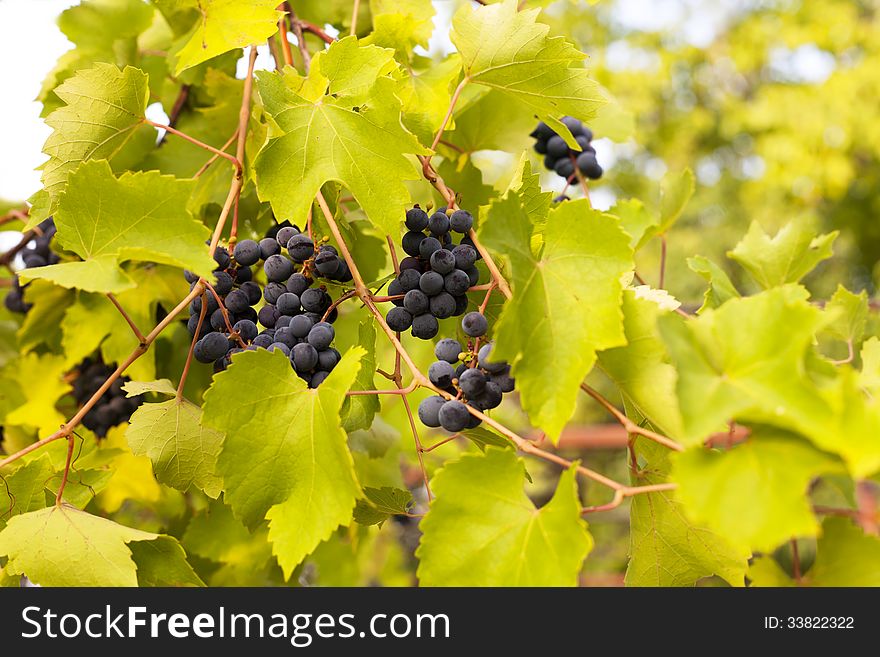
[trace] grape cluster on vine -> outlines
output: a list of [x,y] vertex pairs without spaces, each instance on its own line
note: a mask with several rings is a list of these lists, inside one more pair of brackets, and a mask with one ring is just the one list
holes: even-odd
[[569,180],[575,175],[575,166],[586,177],[592,180],[598,180],[603,174],[603,170],[597,161],[595,148],[591,144],[593,137],[592,131],[576,118],[566,116],[560,120],[569,130],[580,147],[580,150],[571,149],[562,137],[544,122],[540,122],[530,136],[536,139],[534,148],[537,153],[544,155],[544,166],[548,169]]
[[[468,306],[467,290],[478,283],[480,275],[475,263],[481,257],[468,234],[473,225],[473,217],[470,212],[461,209],[448,213],[446,208],[440,208],[430,215],[417,205],[406,212],[405,224],[408,230],[402,237],[402,248],[408,255],[399,263],[400,274],[389,283],[388,292],[395,306],[385,316],[391,330],[402,332],[410,329],[414,337],[427,340],[436,336],[439,331],[438,320],[464,314]],[[454,244],[453,233],[463,234],[459,244]]]
[[[92,431],[99,437],[104,437],[112,427],[129,421],[132,414],[143,402],[143,397],[139,395],[128,397],[122,387],[130,378],[119,376],[85,415],[82,420],[83,425]],[[73,395],[78,405],[82,406],[95,394],[113,373],[116,368],[114,364],[105,364],[99,357],[95,359],[87,358],[76,368],[77,376],[73,383]]]
[[[55,220],[51,217],[38,224],[34,231],[36,237],[20,252],[25,268],[41,267],[58,263],[60,259],[58,255],[52,251],[51,244],[56,231]],[[24,299],[24,290],[26,286],[21,285],[18,276],[15,276],[11,288],[4,298],[5,307],[11,312],[24,314],[29,310],[29,306]]]
[[435,356],[438,360],[428,368],[428,377],[434,386],[454,396],[448,400],[442,396],[436,395],[425,398],[418,407],[418,416],[424,425],[434,428],[440,427],[453,433],[479,426],[482,420],[468,412],[468,406],[482,412],[495,408],[502,402],[503,394],[514,391],[515,381],[510,372],[510,365],[504,361],[495,361],[491,359],[492,343],[484,344],[477,353],[463,349],[460,342],[450,337],[439,341],[435,347]]
[[[245,350],[264,349],[281,352],[288,357],[295,372],[313,388],[323,382],[341,359],[340,354],[332,345],[336,333],[332,325],[338,314],[324,285],[315,287],[312,272],[341,283],[352,279],[347,265],[332,246],[323,244],[316,248],[313,239],[285,221],[259,241],[247,239],[236,243],[231,257],[225,248],[218,246],[213,256],[219,267],[213,272],[215,297],[210,290],[190,303],[189,333],[195,337],[203,304],[207,305],[193,354],[199,362],[214,364],[215,371],[221,371],[229,365],[233,355]],[[267,281],[263,288],[253,279],[252,267],[260,262]],[[194,287],[199,278],[189,272],[184,273]],[[265,302],[258,310],[254,310],[261,300]],[[240,277],[242,271],[246,271],[243,282]]]

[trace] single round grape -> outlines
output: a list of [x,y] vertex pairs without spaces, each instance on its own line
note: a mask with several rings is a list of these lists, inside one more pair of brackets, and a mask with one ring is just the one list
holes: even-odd
[[253,340],[252,345],[264,348],[268,348],[273,342],[273,337],[266,334],[261,334],[256,336]]
[[547,151],[547,141],[538,139],[535,143],[533,147],[536,153],[543,155],[546,155]]
[[311,312],[322,313],[326,310],[327,306],[325,303],[325,294],[320,288],[308,288],[300,297],[300,302],[304,310]]
[[188,270],[184,270],[183,274],[186,281],[191,284],[191,285],[195,283],[199,280],[199,276]]
[[319,358],[317,368],[328,372],[332,371],[341,359],[340,353],[335,348],[330,348],[319,351]]
[[238,289],[232,291],[225,297],[224,304],[229,311],[235,313],[244,312],[250,305],[248,297],[246,293]]
[[252,306],[257,304],[262,296],[262,291],[258,283],[251,281],[249,281],[242,284],[239,289],[244,292],[248,299],[248,304]]
[[474,244],[472,239],[471,239],[470,235],[465,235],[460,241],[460,246],[468,246],[473,248],[476,254],[476,260],[482,259],[482,257]]
[[335,336],[335,332],[332,326],[326,322],[319,322],[312,327],[307,336],[308,343],[312,345],[318,351],[329,348]]
[[286,282],[286,287],[287,291],[296,294],[301,297],[304,291],[310,287],[312,280],[300,273],[295,273],[290,276]]
[[296,235],[300,233],[298,229],[292,226],[285,226],[278,230],[275,237],[279,247],[283,247],[286,248],[290,240]]
[[253,277],[253,273],[250,267],[241,266],[234,270],[234,279],[235,283],[240,284],[251,281]]
[[240,334],[241,338],[247,342],[254,340],[258,334],[258,329],[255,323],[249,320],[240,320],[234,324],[233,329]]
[[428,221],[428,228],[434,236],[439,236],[449,232],[450,226],[450,221],[449,217],[445,212],[437,211],[431,215]]
[[595,180],[601,178],[603,171],[596,158],[594,153],[584,152],[577,157],[577,167],[588,179]]
[[233,323],[242,320],[247,320],[251,321],[255,323],[258,321],[258,314],[256,310],[252,307],[248,307],[244,312],[240,313],[233,314]]
[[438,416],[442,428],[450,432],[456,432],[461,431],[467,427],[470,414],[465,404],[457,400],[450,400],[445,402],[439,411]]
[[547,140],[556,134],[545,122],[539,122],[536,128],[530,134],[533,138],[540,139],[545,141]]
[[319,245],[319,252],[328,252],[334,255],[338,255],[337,249],[333,246],[327,243]]
[[289,348],[291,348],[299,342],[297,338],[293,334],[289,327],[282,327],[276,328],[275,332],[274,341],[285,344]]
[[416,231],[409,231],[403,235],[401,243],[404,251],[410,256],[418,256],[420,253],[420,248],[422,243],[426,238],[422,232]]
[[490,380],[486,384],[484,391],[473,400],[485,410],[489,410],[497,407],[501,403],[503,396],[500,388],[497,383]]
[[455,267],[455,258],[451,251],[444,249],[439,249],[430,255],[430,264],[433,271],[443,275],[450,273]]
[[438,319],[444,319],[453,316],[456,308],[456,303],[454,298],[449,293],[444,291],[430,299],[430,313]]
[[474,286],[479,283],[480,273],[478,268],[474,264],[472,266],[464,269],[465,273],[468,275],[469,279],[470,286]]
[[417,289],[419,288],[420,272],[414,269],[405,269],[407,270],[402,270],[397,278],[402,289],[406,292]]
[[554,170],[557,174],[566,179],[573,175],[575,171],[574,165],[569,157],[557,161]]
[[436,336],[439,330],[439,324],[436,318],[431,313],[426,313],[412,318],[412,335],[417,338],[427,340],[431,339]]
[[481,347],[478,353],[478,360],[479,366],[491,374],[500,373],[509,365],[504,361],[492,361],[490,360],[493,343],[487,343]]
[[300,299],[296,294],[289,292],[285,292],[279,296],[276,302],[276,307],[281,314],[293,316],[300,312]]
[[226,336],[222,333],[214,331],[207,334],[196,343],[194,350],[194,355],[199,362],[210,363],[222,357],[227,353],[229,346],[229,342]]
[[400,261],[399,266],[402,275],[404,271],[413,270],[419,273],[421,273],[423,266],[421,262],[418,257],[408,256]]
[[556,162],[562,158],[556,158],[548,154],[543,160],[543,164],[546,169],[552,171],[555,169]]
[[277,351],[281,351],[284,355],[289,357],[290,353],[290,347],[282,342],[276,341],[271,344],[268,348],[269,352]]
[[396,332],[403,332],[410,328],[413,321],[413,317],[408,311],[401,307],[394,307],[386,314],[386,322],[391,329]]
[[[477,427],[482,423],[481,419],[470,413],[466,429],[473,429]],[[474,403],[468,401],[467,406],[480,410],[478,406]]]
[[306,337],[314,324],[308,316],[304,315],[296,315],[291,320],[289,326],[294,336],[301,339]]
[[231,262],[228,252],[225,248],[221,246],[217,246],[213,254],[213,258],[218,265],[220,269],[226,269],[230,266]]
[[445,361],[451,364],[458,362],[459,356],[463,350],[461,345],[457,340],[450,338],[445,338],[436,343],[434,351],[435,357],[439,360]]
[[310,388],[314,389],[318,387],[329,376],[329,372],[320,370],[314,373],[311,377],[308,384]]
[[472,246],[465,244],[459,244],[453,248],[452,253],[455,259],[455,266],[459,269],[464,270],[474,265],[477,259],[477,252]]
[[222,331],[226,328],[225,319],[222,310],[218,308],[211,316],[209,323],[212,328],[216,331]]
[[454,316],[459,316],[465,313],[467,309],[468,305],[468,299],[466,295],[453,295],[456,305]]
[[590,145],[590,141],[583,135],[579,135],[574,139],[580,147],[582,152],[592,148]]
[[280,314],[272,304],[261,307],[258,313],[258,322],[265,327],[269,328],[274,326]]
[[474,219],[471,213],[465,210],[459,209],[452,214],[450,218],[450,226],[451,230],[462,234],[466,233],[472,228]]
[[571,116],[566,116],[561,119],[561,121],[569,130],[573,136],[584,135],[585,131],[584,127],[581,121]]
[[302,263],[315,255],[314,243],[311,238],[305,234],[297,234],[291,238],[287,245],[287,249],[290,256],[295,262]]
[[482,393],[485,389],[487,382],[486,375],[480,370],[476,368],[468,368],[458,376],[458,385],[461,390],[468,399],[473,399]]
[[407,292],[403,300],[403,306],[411,315],[416,315],[428,312],[430,306],[429,298],[425,293],[418,289],[414,289]]
[[222,296],[227,294],[233,289],[233,279],[226,271],[218,270],[213,272],[214,278],[214,282],[213,286],[218,295]]
[[515,388],[515,379],[510,376],[509,366],[505,370],[500,373],[491,375],[491,381],[498,385],[502,393],[507,393],[512,392]]
[[256,264],[261,258],[261,252],[259,244],[255,241],[250,239],[245,239],[236,243],[233,253],[235,259],[238,264],[245,266],[250,266]]
[[470,286],[470,280],[468,275],[460,269],[455,269],[444,277],[444,287],[447,292],[454,296],[460,296],[466,293]]
[[423,231],[427,228],[429,218],[426,212],[417,206],[410,209],[406,212],[405,224],[408,229],[412,231]]
[[292,262],[282,255],[278,254],[269,257],[264,263],[263,268],[268,280],[272,282],[282,282],[287,280],[293,272],[294,267]]
[[304,373],[309,372],[314,369],[318,362],[318,352],[313,346],[307,343],[301,343],[294,346],[291,352],[291,358],[294,368],[297,373]]
[[569,151],[569,147],[561,136],[555,135],[549,139],[547,143],[547,156],[556,159],[567,158]]
[[417,253],[412,255],[418,255],[425,260],[429,260],[432,254],[443,247],[440,242],[436,237],[426,237],[421,242]]
[[464,333],[471,337],[481,337],[488,331],[488,322],[482,314],[476,311],[472,311],[464,316],[461,323]]
[[442,389],[446,389],[452,385],[452,380],[455,376],[455,371],[451,364],[444,360],[440,360],[431,364],[428,370],[428,377],[432,384]]
[[263,292],[263,297],[268,303],[273,304],[277,303],[277,301],[283,294],[287,293],[287,288],[282,283],[274,282],[269,282],[266,286]]
[[263,239],[259,242],[261,260],[268,259],[270,256],[280,254],[281,247],[276,239],[268,237]]
[[338,272],[339,268],[340,260],[338,256],[328,251],[322,251],[314,258],[315,266],[318,272],[323,276],[332,278]]
[[438,294],[444,290],[444,280],[442,275],[433,271],[428,271],[421,275],[419,283],[419,289],[430,297]]
[[420,420],[425,426],[435,428],[440,426],[439,414],[441,407],[447,402],[443,397],[435,395],[426,398],[421,401],[418,408],[418,415]]
[[281,328],[288,327],[292,320],[292,316],[288,315],[282,315],[277,318],[274,328],[277,330]]

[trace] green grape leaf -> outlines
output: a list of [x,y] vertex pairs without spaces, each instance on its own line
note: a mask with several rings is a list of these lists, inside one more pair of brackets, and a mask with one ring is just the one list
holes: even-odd
[[704,294],[703,303],[697,314],[702,314],[705,310],[718,307],[730,299],[739,298],[740,295],[727,275],[717,264],[702,256],[695,256],[687,259],[688,268],[706,280],[709,285]]
[[502,3],[476,7],[466,4],[454,15],[450,37],[461,56],[467,80],[499,91],[525,105],[567,140],[571,148],[580,148],[559,119],[562,115],[570,115],[582,120],[589,120],[606,101],[598,86],[589,76],[582,64],[587,57],[562,37],[548,37],[549,26],[536,21],[540,10],[518,11],[517,0],[506,0]]
[[479,427],[472,429],[467,429],[461,434],[475,444],[481,451],[485,452],[488,446],[493,446],[508,449],[512,449],[513,445],[509,440],[483,427]]
[[364,352],[359,346],[348,350],[331,374],[319,388],[312,390],[294,373],[289,360],[279,352],[246,352],[235,355],[228,369],[216,376],[205,396],[203,422],[227,434],[218,462],[227,492],[226,500],[245,524],[254,527],[265,518],[270,520],[269,540],[287,579],[296,565],[339,526],[349,524],[356,501],[361,495],[345,433],[340,426],[339,411],[345,396],[356,378]]
[[666,313],[655,303],[646,299],[638,298],[634,290],[626,289],[623,295],[624,328],[627,345],[602,351],[598,356],[598,366],[617,386],[628,410],[635,410],[640,416],[648,419],[657,430],[673,438],[679,437],[682,432],[682,421],[677,398],[675,393],[676,373],[669,361],[666,347],[660,338],[657,328],[657,318]]
[[268,0],[190,0],[187,4],[198,8],[200,15],[184,46],[177,54],[175,75],[179,75],[182,71],[229,51],[251,45],[261,44],[278,29],[278,20],[284,13],[275,10],[279,3]]
[[46,120],[47,125],[53,129],[42,150],[50,159],[42,165],[43,194],[36,201],[37,208],[32,208],[27,228],[31,228],[56,210],[59,197],[67,184],[69,173],[86,160],[95,159],[113,160],[133,138],[140,127],[155,135],[155,131],[144,124],[144,114],[148,101],[147,75],[131,66],[121,70],[112,64],[98,63],[92,68],[80,71],[56,88],[55,93],[66,104],[50,114]]
[[444,132],[443,140],[450,143],[467,155],[482,150],[498,150],[513,152],[531,149],[535,141],[528,135],[535,127],[535,118],[530,112],[524,112],[521,103],[510,102],[510,96],[500,91],[475,85],[466,85],[462,93],[453,118],[453,128]]
[[[494,188],[484,183],[482,171],[476,167],[471,158],[463,157],[457,160],[443,159],[435,168],[447,184],[465,199],[467,199],[467,206],[475,209],[482,205],[487,205],[495,194]],[[435,207],[443,207],[448,202],[434,189],[433,197],[435,201]]]
[[553,498],[538,510],[523,491],[525,472],[522,460],[512,451],[491,447],[483,454],[467,454],[436,472],[432,486],[436,497],[420,525],[423,534],[416,554],[419,560],[418,577],[422,586],[576,586],[582,563],[594,543],[580,515],[581,508],[575,482],[575,468],[568,469],[562,474]]
[[372,459],[381,459],[386,455],[393,444],[399,440],[401,434],[393,427],[380,418],[375,416],[369,428],[350,432],[348,438],[349,448],[354,452],[359,452],[365,454]]
[[134,282],[118,265],[124,260],[144,260],[184,267],[202,276],[209,276],[216,266],[204,243],[209,236],[208,228],[193,218],[185,208],[187,200],[192,191],[192,182],[180,180],[153,172],[126,173],[116,179],[106,161],[93,161],[85,163],[69,175],[70,189],[62,197],[55,220],[58,230],[55,238],[62,247],[79,255],[85,262],[73,262],[28,269],[22,272],[22,279],[45,278],[66,287],[74,287],[93,292],[116,293],[134,286]]
[[[494,254],[507,256],[514,298],[507,302],[495,327],[494,357],[512,363],[523,406],[534,425],[544,430],[553,442],[574,412],[580,384],[595,363],[596,351],[624,344],[621,276],[632,268],[632,252],[629,246],[629,237],[620,227],[615,217],[591,209],[586,199],[567,202],[549,211],[543,233],[543,248],[536,254],[532,247],[532,226],[518,193],[511,190],[500,200],[493,202],[480,225],[480,239]],[[562,353],[578,355],[571,358],[559,358]]]
[[275,126],[255,163],[258,189],[261,200],[269,201],[276,215],[290,218],[294,222],[303,220],[322,184],[336,180],[350,191],[371,221],[386,235],[397,235],[409,196],[403,181],[418,178],[418,172],[404,155],[429,153],[400,123],[401,104],[395,93],[397,83],[386,75],[396,69],[392,51],[374,46],[359,46],[355,38],[349,37],[337,42],[314,57],[308,78],[302,78],[289,68],[282,74],[261,72],[257,77],[260,97]]
[[28,285],[24,291],[25,302],[31,306],[18,332],[18,344],[23,353],[44,344],[53,352],[61,351],[63,339],[64,317],[69,307],[75,300],[75,292],[55,285],[47,281],[37,280]]
[[[378,395],[355,395],[345,399],[341,410],[342,424],[343,430],[349,433],[358,430],[365,430],[370,428],[380,407]],[[365,349],[365,354],[361,361],[361,365],[352,390],[376,390],[374,379],[376,367],[376,330],[374,322],[370,320],[365,320],[359,324],[357,344]]]
[[409,61],[413,47],[418,45],[427,48],[433,29],[434,8],[430,0],[370,0],[370,7],[372,12],[373,32],[363,40],[363,43],[394,49],[404,61]]
[[222,481],[216,470],[217,459],[223,443],[223,434],[200,424],[201,408],[185,399],[172,399],[164,402],[142,404],[131,417],[126,437],[133,455],[150,457],[154,473],[159,482],[185,492],[194,486],[205,492],[209,497],[216,498],[222,490]]
[[880,587],[880,570],[877,566],[880,561],[880,538],[866,534],[848,518],[827,517],[822,524],[822,534],[817,543],[815,562],[807,575],[808,582],[813,586],[834,587]]
[[776,288],[748,298],[730,300],[716,310],[707,310],[697,318],[685,321],[676,315],[661,317],[658,324],[678,373],[677,393],[683,418],[684,438],[690,444],[697,444],[710,434],[723,428],[729,419],[764,422],[814,435],[830,422],[830,407],[806,376],[803,365],[806,352],[811,348],[814,334],[824,322],[821,311],[804,300],[802,292],[795,288]]
[[14,376],[25,396],[24,403],[8,412],[5,422],[10,425],[35,427],[42,433],[48,434],[57,430],[66,419],[55,407],[56,403],[72,389],[64,379],[65,369],[63,357],[50,354],[39,355],[33,352],[20,358],[14,371]]
[[186,559],[186,554],[181,546],[175,538],[165,535],[159,535],[154,540],[140,541],[131,541],[127,544],[137,568],[137,581],[139,587],[158,587],[205,586]]
[[388,518],[394,515],[405,515],[413,501],[412,494],[408,491],[391,487],[374,488],[370,487],[364,487],[363,492],[365,497],[358,500],[354,513],[354,521],[362,525],[382,525]]
[[11,517],[43,508],[47,505],[46,496],[46,485],[55,472],[50,459],[44,454],[37,458],[22,465],[10,473],[3,473],[0,483],[0,530],[4,527]]
[[608,212],[618,217],[622,228],[631,237],[630,245],[636,252],[647,239],[642,240],[647,234],[649,238],[652,234],[651,230],[658,226],[659,218],[656,214],[652,212],[638,199],[625,199],[617,202]]
[[796,585],[794,581],[788,575],[776,561],[773,557],[766,555],[759,555],[753,559],[749,567],[748,575],[751,587],[792,587]]
[[14,517],[0,534],[0,555],[8,555],[7,570],[13,573],[26,574],[31,581],[44,586],[137,586],[136,565],[126,544],[135,541],[151,541],[157,539],[159,535],[133,529],[65,505],[50,507]]
[[812,231],[800,222],[790,222],[780,229],[774,237],[770,237],[757,222],[752,222],[746,235],[728,255],[739,264],[765,289],[785,284],[798,282],[821,262],[831,257],[833,244],[838,234],[837,231],[813,237]]
[[805,442],[777,431],[756,429],[749,441],[725,452],[695,447],[675,456],[672,479],[679,484],[676,494],[688,516],[711,529],[737,549],[768,552],[792,537],[812,536],[818,534],[819,526],[813,513],[807,492],[810,482],[819,475],[840,470],[840,463]]
[[660,217],[660,224],[655,233],[662,234],[668,232],[682,214],[688,202],[695,192],[695,181],[694,174],[688,167],[683,170],[678,173],[669,173],[662,179],[659,211]]
[[[743,586],[748,563],[749,552],[735,550],[723,539],[705,527],[691,522],[686,516],[680,502],[676,499],[672,490],[634,495],[630,509],[630,560],[626,571],[625,582],[627,586],[694,586],[700,578],[717,575],[733,586]],[[670,466],[668,449],[640,439],[636,443],[637,455],[648,459],[648,466],[640,470],[635,484],[642,485],[667,483]]]
[[459,77],[461,66],[460,58],[455,55],[422,71],[409,71],[407,75],[400,80],[398,93],[403,105],[403,124],[424,144],[430,144],[443,121],[446,111],[451,88]]
[[827,326],[827,331],[833,336],[843,341],[851,341],[856,344],[862,339],[868,315],[868,298],[865,290],[856,295],[839,285],[833,296],[826,305],[824,309],[837,317]]
[[862,363],[862,369],[859,375],[859,385],[875,395],[880,394],[880,339],[873,336],[863,343],[860,355]]
[[137,381],[129,381],[123,384],[122,388],[127,393],[126,397],[132,397],[148,393],[172,395],[176,395],[176,389],[169,379],[159,379],[159,380],[147,382]]

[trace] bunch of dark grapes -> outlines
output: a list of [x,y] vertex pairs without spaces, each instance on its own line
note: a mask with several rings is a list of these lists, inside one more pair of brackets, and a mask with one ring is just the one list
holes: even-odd
[[596,158],[595,148],[591,146],[593,135],[592,131],[575,118],[566,116],[561,119],[581,148],[580,151],[569,148],[564,139],[542,121],[530,135],[537,140],[533,148],[538,153],[544,155],[544,166],[549,170],[554,171],[563,178],[570,179],[575,173],[575,165],[583,175],[592,180],[601,178],[603,171]]
[[[332,246],[323,245],[316,248],[311,238],[292,225],[283,225],[260,241],[242,240],[236,244],[231,258],[225,248],[218,247],[214,256],[219,268],[214,271],[214,288],[223,305],[223,309],[210,291],[191,302],[188,329],[193,336],[198,326],[202,303],[207,303],[202,328],[194,348],[194,357],[202,363],[214,363],[215,371],[221,371],[229,365],[234,354],[246,350],[266,349],[281,352],[288,357],[295,372],[313,388],[322,383],[340,360],[340,353],[331,346],[336,334],[332,325],[338,315],[324,286],[315,287],[310,273],[316,271],[324,277],[343,282],[351,279],[350,270]],[[267,282],[264,288],[253,280],[250,268],[262,261]],[[247,269],[246,281],[239,282],[236,274]],[[194,285],[198,278],[186,271],[187,278]],[[257,311],[253,308],[262,300],[266,303]],[[296,264],[303,266],[296,272]]]
[[[457,210],[448,215],[445,207],[429,215],[417,205],[406,212],[405,224],[408,230],[402,237],[402,248],[408,255],[400,263],[400,274],[389,284],[388,294],[400,298],[393,300],[394,306],[385,317],[391,330],[401,332],[411,329],[412,335],[425,340],[435,337],[439,330],[439,319],[462,315],[468,309],[467,290],[479,282],[479,271],[474,263],[481,257],[467,234],[473,225],[473,216],[465,210]],[[464,234],[458,245],[454,244],[452,233]]]
[[[25,268],[41,267],[58,263],[60,259],[58,255],[51,250],[51,243],[56,231],[54,219],[50,217],[42,222],[36,227],[34,240],[20,252]],[[29,305],[25,303],[23,295],[26,286],[21,286],[17,275],[13,281],[13,285],[4,298],[5,307],[11,312],[25,314],[29,309]]]
[[[143,402],[142,396],[127,397],[121,386],[129,380],[127,376],[116,379],[93,407],[86,413],[82,420],[83,425],[94,432],[99,437],[104,437],[111,427],[127,422],[132,414]],[[109,365],[102,362],[100,358],[94,359],[87,358],[78,367],[78,373],[73,385],[74,398],[79,406],[85,404],[98,390],[116,369],[115,365]]]
[[456,339],[446,338],[439,341],[435,348],[435,355],[438,360],[429,367],[428,376],[433,385],[455,396],[451,401],[437,395],[426,398],[419,404],[418,415],[423,424],[433,428],[440,427],[453,433],[479,426],[481,420],[470,413],[466,406],[485,412],[500,405],[504,394],[514,390],[515,380],[510,375],[510,366],[505,361],[491,361],[492,342],[483,345],[476,354],[462,350],[462,346]]

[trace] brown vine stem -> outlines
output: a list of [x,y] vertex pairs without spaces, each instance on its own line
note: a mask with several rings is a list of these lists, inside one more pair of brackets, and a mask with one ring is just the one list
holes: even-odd
[[[464,77],[455,90],[451,98],[449,106],[436,135],[431,145],[431,150],[436,151],[438,145],[448,124],[451,119],[455,107],[464,88],[469,81],[469,77]],[[428,156],[429,162],[432,156]]]
[[177,401],[181,402],[183,398],[183,392],[185,384],[193,358],[195,345],[199,338],[206,313],[207,307],[207,299],[204,293],[201,296],[202,301],[200,309],[198,322],[192,338],[187,357],[180,379],[176,394]]
[[353,9],[351,21],[350,31],[350,35],[352,36],[356,35],[356,31],[358,19],[359,8],[360,4],[360,0],[354,0],[353,5]]
[[299,19],[297,19],[300,25],[301,29],[316,36],[329,45],[335,41],[335,38],[331,36],[318,26],[310,22]]
[[31,240],[37,235],[37,231],[33,229],[24,233],[18,243],[0,256],[0,264],[6,267],[9,271],[14,273],[11,264],[17,254],[26,247]]
[[400,272],[399,262],[395,246],[392,239],[390,235],[386,235],[386,240],[389,247],[395,275],[399,276]]
[[606,511],[616,508],[622,504],[625,499],[641,494],[645,494],[675,490],[678,484],[672,483],[664,483],[641,486],[625,486],[616,490],[611,502],[600,505],[585,507],[580,510],[582,514]]
[[357,295],[355,291],[349,291],[339,297],[334,301],[330,305],[323,315],[321,319],[322,322],[327,320],[332,311],[336,308],[342,303],[347,300],[353,298]]
[[9,211],[0,218],[0,226],[16,220],[26,222],[28,218],[28,208],[23,208],[22,210],[14,209]]
[[425,454],[426,453],[430,452],[458,438],[462,437],[462,433],[456,433],[444,439],[439,441],[433,445],[429,447],[422,450]]
[[155,122],[149,119],[144,119],[145,123],[159,129],[163,129],[170,133],[175,135],[218,156],[229,160],[237,169],[241,169],[241,163],[236,157],[207,144],[176,129],[171,126]]
[[211,293],[217,302],[226,327],[230,335],[229,337],[238,340],[239,346],[243,349],[247,347],[247,344],[241,338],[239,333],[235,331],[231,323],[229,316],[222,299],[213,286],[204,279],[200,279]]
[[838,365],[836,366],[847,364],[852,362],[855,356],[854,349],[854,343],[852,338],[849,338],[846,343],[848,350],[848,355],[846,358],[839,360],[833,360],[829,361],[834,365]]
[[[198,178],[221,156],[213,154],[209,160],[191,177]],[[237,139],[238,133],[238,129],[237,127],[232,135],[219,150],[224,151]]]
[[289,15],[292,29],[297,39],[297,45],[303,59],[304,69],[308,72],[311,62],[311,56],[306,45],[303,32],[302,25],[291,7],[289,2],[285,2],[284,6]]
[[663,435],[644,428],[634,422],[618,409],[609,401],[597,391],[585,383],[581,383],[581,389],[602,405],[607,411],[613,415],[629,434],[636,434],[658,443],[672,450],[680,452],[685,450],[679,443]]
[[659,288],[664,290],[665,282],[665,277],[667,257],[667,240],[665,234],[660,236],[661,249],[659,270]]
[[287,31],[287,16],[283,16],[278,20],[279,36],[282,46],[282,50],[285,62],[292,63],[292,53]]
[[69,435],[67,439],[68,441],[68,447],[66,457],[65,466],[62,478],[62,480],[57,493],[55,502],[56,506],[60,506],[62,502],[63,492],[66,486],[69,477],[69,473],[71,465],[75,442],[74,435]]
[[144,336],[137,326],[112,293],[107,293],[107,297],[121,314],[128,324],[137,339],[139,344],[142,344],[145,340]]

